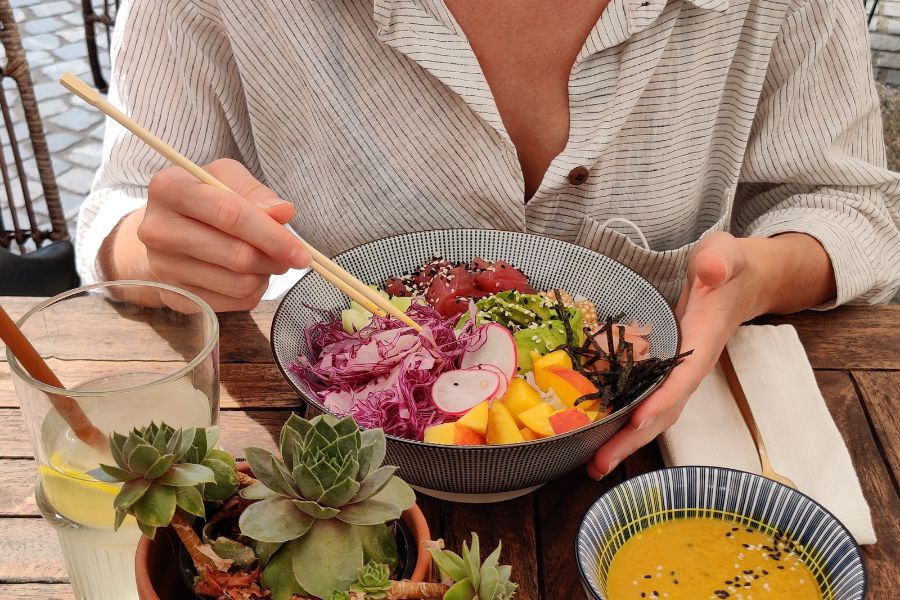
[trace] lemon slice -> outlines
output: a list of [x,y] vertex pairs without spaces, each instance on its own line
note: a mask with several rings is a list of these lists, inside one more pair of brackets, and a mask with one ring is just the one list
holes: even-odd
[[120,484],[98,481],[83,471],[72,467],[59,452],[51,454],[50,465],[40,464],[39,469],[43,490],[46,498],[58,513],[75,522],[85,526],[112,530],[114,520],[113,500],[120,489]]

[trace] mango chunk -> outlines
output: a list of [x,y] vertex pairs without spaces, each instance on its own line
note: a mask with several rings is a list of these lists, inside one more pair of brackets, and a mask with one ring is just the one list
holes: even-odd
[[555,434],[548,418],[554,411],[553,407],[549,404],[545,402],[541,403],[519,414],[519,418],[527,428],[534,432],[537,437],[548,437]]
[[560,400],[567,408],[574,408],[576,400],[581,397],[599,391],[594,384],[583,375],[574,370],[561,367],[549,367],[542,371],[543,377],[549,388],[553,389]]
[[519,378],[515,378],[510,382],[506,394],[502,397],[502,402],[509,410],[520,428],[526,427],[517,416],[522,412],[537,405],[542,402],[540,395],[536,390],[523,379]]
[[426,428],[424,434],[424,442],[429,443],[451,445],[455,444],[455,435],[456,423],[442,423],[444,424],[433,425]]
[[468,446],[475,445],[485,445],[486,441],[485,436],[465,426],[460,425],[458,421],[453,424],[457,426],[455,427],[454,444],[457,445]]
[[538,436],[532,431],[526,427],[520,428],[520,432],[525,441],[530,441],[538,438]]
[[613,409],[609,406],[605,408],[601,408],[600,401],[595,401],[591,402],[583,402],[575,407],[579,410],[588,415],[591,418],[592,422],[610,415]]
[[547,370],[551,368],[556,367],[572,370],[573,366],[571,359],[567,353],[563,350],[556,350],[534,360],[533,367],[535,382],[542,390],[546,391],[550,388],[550,383],[546,377]]
[[484,436],[486,433],[488,421],[489,401],[484,401],[472,408],[456,422]]
[[486,435],[486,440],[488,444],[508,444],[517,443],[525,441],[517,426],[515,421],[508,409],[502,402],[495,402],[490,406]]
[[601,409],[601,403],[599,399],[594,401],[582,402],[575,407],[589,416],[593,422],[594,421],[607,416],[612,413],[612,409],[609,405],[605,409]]
[[555,412],[547,418],[553,430],[557,434],[562,434],[582,427],[591,423],[590,417],[584,412],[574,409],[566,409]]

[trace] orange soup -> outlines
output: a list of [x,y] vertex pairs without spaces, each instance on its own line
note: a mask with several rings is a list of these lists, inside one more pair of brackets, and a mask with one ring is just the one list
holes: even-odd
[[817,581],[798,554],[798,548],[790,540],[769,536],[762,532],[734,522],[706,517],[675,519],[651,526],[627,540],[612,558],[607,579],[609,600],[656,600],[662,598],[673,600],[761,600],[768,599],[791,600],[823,600]]

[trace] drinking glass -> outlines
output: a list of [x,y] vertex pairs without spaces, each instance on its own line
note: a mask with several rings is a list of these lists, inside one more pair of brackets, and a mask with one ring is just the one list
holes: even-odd
[[[19,320],[18,325],[60,380],[65,390],[49,386],[32,378],[8,351],[8,360],[38,468],[36,499],[41,513],[56,529],[76,598],[94,600],[127,600],[138,598],[134,577],[134,556],[140,533],[132,516],[115,532],[113,500],[121,485],[97,481],[87,473],[102,464],[116,465],[105,443],[112,431],[126,434],[135,427],[164,423],[174,427],[205,427],[216,423],[218,416],[218,324],[215,313],[202,299],[188,292],[163,284],[134,281],[120,281],[92,285],[67,292],[38,304]],[[89,443],[92,432],[101,443]]]

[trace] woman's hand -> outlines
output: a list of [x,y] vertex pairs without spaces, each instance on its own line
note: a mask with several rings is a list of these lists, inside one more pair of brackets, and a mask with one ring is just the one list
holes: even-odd
[[101,266],[108,279],[147,279],[171,284],[195,293],[205,300],[217,311],[249,310],[255,307],[267,288],[270,275],[285,273],[290,267],[301,268],[308,266],[310,259],[306,248],[292,233],[282,226],[294,216],[294,207],[258,181],[238,162],[222,158],[204,168],[235,192],[231,193],[201,182],[179,167],[171,167],[158,172],[150,181],[147,206],[127,216],[107,239],[101,251]]
[[599,449],[587,467],[589,476],[598,479],[608,474],[625,458],[652,440],[676,421],[688,399],[705,376],[712,371],[727,340],[740,324],[766,312],[791,312],[819,304],[834,296],[834,276],[827,254],[815,239],[804,234],[791,233],[776,237],[739,239],[723,232],[717,232],[706,237],[693,249],[689,258],[688,276],[676,308],[682,335],[682,351],[693,350],[656,391],[634,411],[625,427]]

